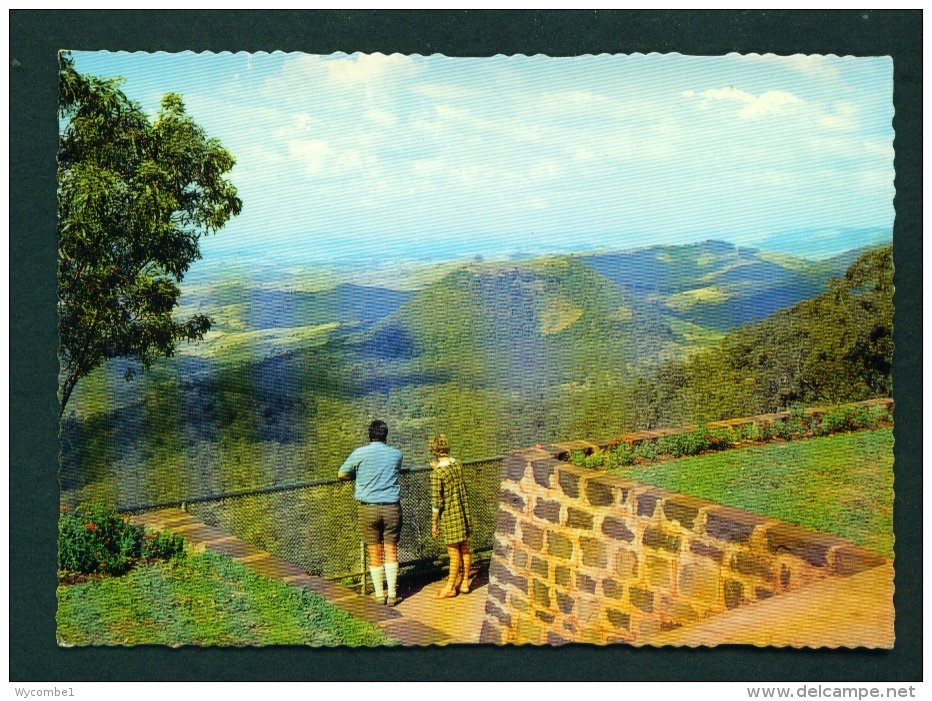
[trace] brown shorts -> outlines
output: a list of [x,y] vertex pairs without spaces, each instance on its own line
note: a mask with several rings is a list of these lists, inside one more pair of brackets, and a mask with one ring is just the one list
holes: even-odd
[[368,504],[360,502],[358,506],[358,515],[362,540],[367,545],[375,545],[383,543],[392,544],[398,543],[402,521],[402,515],[400,503],[382,504]]

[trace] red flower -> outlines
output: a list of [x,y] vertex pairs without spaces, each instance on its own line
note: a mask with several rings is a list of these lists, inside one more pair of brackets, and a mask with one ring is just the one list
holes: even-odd
[[61,506],[60,509],[60,513],[64,513],[67,511],[67,507],[65,506]]
[[107,542],[108,542],[112,539],[110,537],[106,537],[105,540]]
[[120,516],[122,520],[127,521],[129,517],[125,514],[121,514]]
[[536,443],[538,444],[535,444],[535,448],[539,449],[541,448],[541,444],[540,443]]
[[107,567],[107,563],[106,562],[102,562],[101,565],[101,567]]
[[86,528],[91,531],[92,531],[96,530],[96,526],[94,523],[90,523],[86,525]]

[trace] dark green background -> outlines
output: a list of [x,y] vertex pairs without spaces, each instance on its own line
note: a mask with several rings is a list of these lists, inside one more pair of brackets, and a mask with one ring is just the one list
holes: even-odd
[[[10,170],[11,176],[10,327],[10,680],[122,680],[525,679],[708,680],[921,680],[922,355],[921,124],[922,15],[920,11],[770,12],[426,12],[12,11],[10,15]],[[896,277],[895,431],[896,645],[892,651],[759,649],[750,647],[687,650],[578,646],[555,648],[462,646],[428,649],[168,649],[156,647],[105,649],[59,649],[55,643],[55,549],[58,506],[57,461],[55,231],[56,51],[64,48],[77,50],[180,51],[260,51],[441,53],[453,56],[662,52],[717,55],[731,52],[893,55],[895,78],[896,220],[894,230]]]

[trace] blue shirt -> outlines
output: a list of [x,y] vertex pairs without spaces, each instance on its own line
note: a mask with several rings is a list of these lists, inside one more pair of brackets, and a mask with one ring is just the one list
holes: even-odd
[[379,441],[373,441],[367,445],[354,450],[339,469],[339,474],[346,477],[356,476],[355,497],[357,501],[369,503],[395,503],[400,501],[399,471],[402,463],[402,452]]

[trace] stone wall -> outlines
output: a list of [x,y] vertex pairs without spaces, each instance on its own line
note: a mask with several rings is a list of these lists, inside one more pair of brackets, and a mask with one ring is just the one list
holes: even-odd
[[885,558],[835,537],[718,504],[561,462],[571,449],[595,450],[596,444],[576,441],[511,452],[505,456],[490,578],[481,642],[548,644],[572,642],[643,644],[658,632],[686,626],[701,619],[786,592],[827,576],[848,576],[885,563]]

